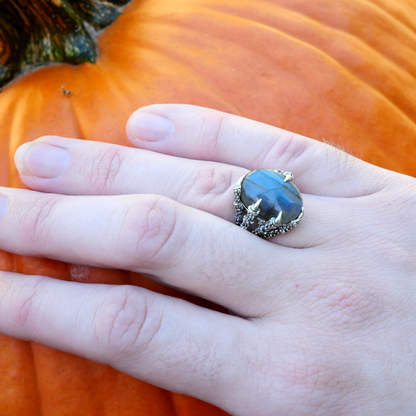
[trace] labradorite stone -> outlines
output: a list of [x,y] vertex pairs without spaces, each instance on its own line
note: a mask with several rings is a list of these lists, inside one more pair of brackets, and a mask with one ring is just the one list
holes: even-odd
[[283,211],[282,218],[282,224],[286,224],[297,218],[302,211],[303,201],[300,193],[296,186],[290,181],[284,182],[285,176],[274,171],[264,169],[260,169],[252,172],[247,175],[242,182],[241,199],[246,208],[257,202],[258,199],[262,199],[260,206],[260,213],[258,217],[267,221],[278,216],[281,211]]

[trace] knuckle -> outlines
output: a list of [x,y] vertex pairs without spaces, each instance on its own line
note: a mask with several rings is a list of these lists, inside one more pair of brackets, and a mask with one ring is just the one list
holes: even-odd
[[21,220],[21,228],[27,241],[35,245],[40,242],[44,243],[45,240],[48,240],[51,230],[53,230],[53,217],[57,204],[60,202],[61,198],[56,196],[41,196],[31,205],[27,212],[22,215]]
[[[276,391],[276,384],[269,381],[278,379],[280,388],[284,388],[286,400],[285,414],[299,414],[299,407],[306,410],[302,414],[313,414],[324,406],[329,400],[339,400],[339,406],[343,406],[344,397],[357,384],[358,379],[354,362],[351,362],[351,357],[340,349],[336,350],[338,343],[331,343],[325,346],[321,345],[321,340],[317,340],[303,327],[296,326],[273,336],[263,327],[258,337],[258,342],[252,344],[253,353],[266,357],[262,360],[253,361],[250,365],[249,371],[258,382],[259,394],[268,397],[272,391]],[[276,347],[280,351],[276,356]],[[342,414],[335,410],[335,414]]]
[[[207,165],[203,164],[198,169],[195,178],[191,187],[192,191],[187,198],[191,199],[192,204],[196,204],[198,206],[202,205],[206,206],[220,198],[228,191],[231,190],[234,185],[235,171],[225,166]],[[185,204],[189,201],[185,200]]]
[[349,281],[351,282],[331,282],[314,286],[310,292],[310,296],[313,298],[308,309],[307,317],[316,320],[319,316],[319,321],[327,328],[335,328],[339,331],[351,331],[358,328],[362,329],[370,326],[379,318],[385,315],[386,309],[382,298],[380,297],[378,288],[372,288],[369,282],[365,284]]
[[8,303],[10,306],[10,315],[13,321],[20,327],[25,326],[29,319],[33,314],[35,306],[34,298],[39,296],[40,288],[41,284],[46,278],[43,277],[31,276],[31,278],[16,285],[10,284],[10,286],[6,292],[6,296],[8,297]]
[[359,382],[359,372],[351,361],[347,354],[336,354],[335,356],[323,350],[307,351],[298,351],[294,354],[287,354],[285,358],[282,373],[287,384],[287,393],[292,395],[298,405],[302,404],[310,409],[308,414],[313,414],[324,406],[330,401],[333,402],[331,409],[336,414],[342,414],[341,410],[345,405],[345,400],[350,392]]
[[99,347],[109,362],[118,362],[127,360],[133,356],[137,357],[148,349],[152,340],[159,331],[161,324],[162,314],[154,312],[152,294],[153,293],[142,288],[130,286],[113,287],[106,296],[106,298],[97,312],[95,320],[93,322],[93,330]]
[[106,145],[100,153],[93,160],[89,162],[92,165],[86,167],[86,171],[89,176],[89,180],[93,187],[98,190],[99,193],[105,193],[112,189],[114,185],[119,178],[121,173],[124,157],[124,149],[114,145]]
[[[280,168],[284,166],[289,168],[294,162],[308,152],[310,148],[307,138],[291,132],[271,132],[271,140],[265,140],[266,145],[258,155],[256,162],[256,166],[269,166],[277,168]],[[265,132],[258,134],[259,138],[258,142],[262,144],[261,136],[270,135],[269,128]]]
[[175,247],[183,245],[184,239],[184,235],[186,228],[186,223],[178,225],[179,217],[177,207],[170,201],[166,198],[155,196],[146,196],[139,204],[133,203],[128,209],[122,227],[120,228],[118,238],[123,257],[131,261],[134,267],[140,264],[141,269],[152,268],[162,265],[168,265],[176,252]]
[[201,149],[206,158],[212,158],[217,155],[218,151],[218,145],[223,136],[228,136],[227,128],[228,124],[227,122],[228,116],[224,115],[220,115],[208,113],[208,115],[201,118],[198,127],[199,132],[196,136],[202,137],[201,144],[202,144]]

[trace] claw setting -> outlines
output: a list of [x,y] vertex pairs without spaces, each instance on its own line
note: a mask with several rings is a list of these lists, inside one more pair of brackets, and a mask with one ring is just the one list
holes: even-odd
[[[260,169],[251,172],[240,179],[235,186],[234,190],[235,198],[234,204],[236,211],[236,224],[245,229],[249,229],[252,225],[251,231],[260,237],[265,238],[269,238],[278,234],[282,234],[296,227],[300,221],[303,215],[303,201],[300,193],[296,186],[292,183],[293,177],[293,173],[277,170]],[[253,225],[257,220],[257,226]]]

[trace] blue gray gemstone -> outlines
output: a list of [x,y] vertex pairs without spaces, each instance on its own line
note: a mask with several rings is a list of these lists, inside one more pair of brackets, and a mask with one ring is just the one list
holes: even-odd
[[296,186],[290,181],[284,182],[285,176],[274,171],[265,169],[259,169],[250,173],[243,179],[241,189],[241,200],[246,208],[255,203],[262,198],[258,219],[262,219],[267,221],[278,216],[281,211],[283,212],[282,217],[282,224],[287,224],[296,219],[300,215],[303,205],[303,201],[300,193]]

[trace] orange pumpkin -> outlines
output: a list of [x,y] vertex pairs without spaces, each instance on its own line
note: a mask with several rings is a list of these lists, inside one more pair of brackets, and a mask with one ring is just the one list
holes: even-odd
[[[380,166],[412,175],[416,175],[416,158],[413,151],[416,138],[416,5],[407,0],[226,0],[135,0],[124,9],[122,15],[98,37],[98,62],[72,66],[65,64],[44,67],[19,78],[5,87],[0,94],[0,186],[23,187],[13,163],[13,155],[18,146],[46,134],[52,134],[129,145],[125,135],[125,124],[130,114],[139,107],[154,103],[185,103],[205,106],[251,118],[322,140],[334,142],[348,149],[355,155]],[[182,415],[219,415],[224,413],[214,407],[185,396],[170,393],[117,372],[111,368],[41,346],[0,336],[0,412],[1,416],[36,415]],[[66,264],[50,260],[30,258],[0,252],[0,270],[42,275],[85,282],[141,285],[154,290],[182,297],[209,307],[209,303],[172,291],[133,273]]]

